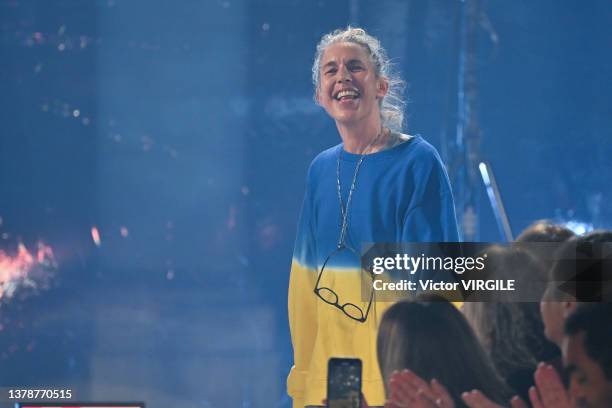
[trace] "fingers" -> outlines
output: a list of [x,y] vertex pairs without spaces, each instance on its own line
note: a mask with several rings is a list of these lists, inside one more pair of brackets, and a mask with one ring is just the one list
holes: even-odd
[[392,375],[389,380],[390,394],[390,401],[396,405],[401,408],[406,407],[413,406],[416,402],[416,397],[418,389],[414,387],[404,378],[397,373],[396,375]]
[[399,375],[409,384],[414,388],[417,389],[417,394],[422,395],[432,401],[436,401],[436,397],[430,386],[430,384],[414,373],[409,370],[403,370]]
[[529,397],[533,408],[544,408],[544,406],[541,400],[538,392],[535,386],[531,386],[529,390]]
[[390,401],[394,403],[399,407],[417,407],[425,408],[429,407],[436,408],[454,408],[455,404],[452,398],[445,387],[438,381],[434,379],[429,383],[410,370],[404,370],[400,372],[393,373],[389,381],[391,394]]
[[438,407],[449,408],[454,408],[455,404],[446,387],[439,382],[435,379],[431,379],[431,388],[433,393],[435,397],[435,402]]
[[540,363],[534,375],[535,382],[540,401],[544,407],[555,407],[564,408],[570,406],[569,398],[561,379],[555,369],[551,366],[546,364]]
[[416,408],[436,408],[440,406],[436,404],[437,397],[429,384],[411,371],[407,370],[400,372],[396,372],[391,375],[389,383],[391,393],[389,401],[401,408],[407,407]]
[[467,406],[471,408],[503,408],[502,406],[492,401],[486,396],[481,392],[477,390],[474,390],[470,392],[464,392],[461,397]]
[[437,401],[432,400],[428,397],[427,397],[421,392],[420,391],[417,397],[415,408],[438,408],[442,407],[439,405]]
[[516,396],[515,396],[510,400],[511,408],[528,408],[528,406],[520,397]]
[[421,390],[424,394],[429,396],[433,396],[430,387],[429,383],[424,380],[413,372],[409,370],[403,370],[400,374],[415,387]]

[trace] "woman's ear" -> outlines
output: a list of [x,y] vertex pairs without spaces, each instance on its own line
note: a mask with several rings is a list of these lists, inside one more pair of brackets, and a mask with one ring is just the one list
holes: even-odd
[[563,317],[566,318],[569,316],[576,310],[577,304],[575,301],[566,301],[562,303],[563,307]]
[[382,99],[387,94],[389,86],[388,79],[385,77],[380,77],[378,81],[377,98]]

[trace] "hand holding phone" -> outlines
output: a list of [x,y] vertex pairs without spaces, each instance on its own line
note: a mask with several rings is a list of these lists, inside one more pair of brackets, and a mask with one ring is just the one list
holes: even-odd
[[327,408],[361,408],[362,363],[360,359],[348,358],[331,358],[328,363],[327,400]]

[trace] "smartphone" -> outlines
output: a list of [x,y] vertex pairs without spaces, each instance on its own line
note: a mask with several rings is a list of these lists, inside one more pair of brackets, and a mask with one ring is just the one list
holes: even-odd
[[362,363],[360,359],[348,358],[330,358],[328,364],[327,397],[327,408],[361,408]]

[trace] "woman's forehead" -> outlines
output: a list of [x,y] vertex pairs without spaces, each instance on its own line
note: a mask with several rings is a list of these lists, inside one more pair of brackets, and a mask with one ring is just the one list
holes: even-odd
[[340,42],[332,44],[326,48],[321,59],[321,67],[331,62],[346,62],[350,60],[357,60],[365,63],[370,62],[368,55],[364,47],[358,44],[350,42]]

